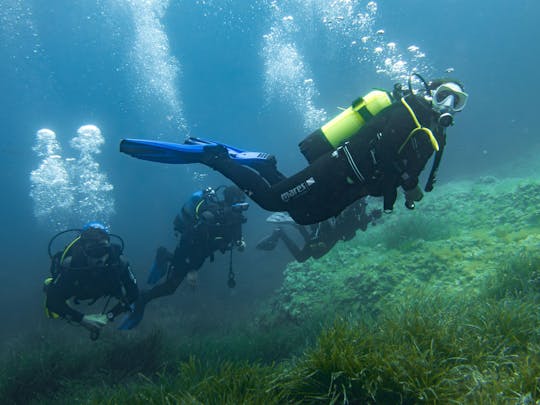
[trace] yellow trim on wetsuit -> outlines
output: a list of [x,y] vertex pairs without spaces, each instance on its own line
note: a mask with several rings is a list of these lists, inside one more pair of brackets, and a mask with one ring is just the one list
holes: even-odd
[[427,134],[431,142],[433,149],[438,152],[439,150],[439,145],[435,137],[430,129],[422,126],[419,122],[414,112],[405,100],[404,98],[401,98],[401,102],[406,108],[410,114],[414,122],[417,127],[411,131],[406,139],[403,143],[398,150],[398,155],[404,147],[408,142],[416,133],[421,131]]
[[[57,313],[51,311],[47,308],[46,303],[47,298],[45,298],[45,303],[44,307],[46,316],[49,318],[56,319],[60,317]],[[45,291],[53,281],[53,279],[54,278],[50,277],[44,280],[44,287]]]

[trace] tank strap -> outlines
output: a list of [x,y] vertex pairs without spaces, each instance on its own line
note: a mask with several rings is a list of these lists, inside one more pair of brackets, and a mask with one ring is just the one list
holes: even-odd
[[368,110],[366,100],[362,97],[358,98],[352,102],[352,108],[361,116],[364,121],[365,122],[369,121],[372,117],[373,119],[373,114]]
[[402,97],[401,100],[402,103],[406,108],[410,114],[416,126],[416,128],[411,131],[406,139],[403,143],[398,150],[398,155],[404,147],[415,134],[419,132],[423,132],[426,133],[431,142],[432,146],[435,151],[439,151],[439,146],[437,140],[430,129],[421,125],[418,120],[413,110],[406,101],[404,97]]
[[[360,97],[352,102],[352,107],[362,118],[366,123],[374,117],[374,114],[369,111],[368,107],[368,103],[364,97]],[[385,93],[388,98],[390,105],[393,101],[393,97],[388,91],[381,90]]]
[[365,105],[365,101],[363,97],[358,97],[358,98],[354,100],[351,104],[351,107],[356,111],[357,111],[361,108],[364,103]]
[[363,105],[358,111],[358,112],[365,122],[369,121],[370,119],[374,117],[374,115],[368,110],[367,105]]

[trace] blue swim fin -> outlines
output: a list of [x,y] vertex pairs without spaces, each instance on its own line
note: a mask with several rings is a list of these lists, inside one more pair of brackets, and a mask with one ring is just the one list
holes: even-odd
[[163,278],[167,272],[169,263],[172,258],[172,254],[168,252],[165,247],[159,247],[156,253],[154,261],[149,271],[147,282],[148,284],[153,285]]
[[136,139],[123,139],[120,144],[120,151],[131,156],[139,159],[172,164],[181,164],[202,163],[205,156],[205,146],[220,145],[226,148],[230,158],[237,161],[241,164],[257,169],[258,166],[271,164],[275,166],[275,158],[271,155],[261,152],[250,152],[226,145],[208,141],[197,138],[188,138],[184,144],[180,144],[168,142]]
[[140,295],[138,300],[132,305],[132,312],[131,312],[125,316],[118,328],[118,330],[130,330],[134,328],[142,321],[144,314],[146,302]]
[[204,152],[204,145],[185,145],[168,142],[134,139],[123,139],[120,144],[120,151],[133,157],[144,160],[173,164],[181,164],[200,163]]
[[168,142],[134,139],[125,139],[120,142],[120,151],[134,157],[139,159],[172,164],[204,163],[208,158],[210,161],[216,152],[207,146],[221,146],[226,149],[228,156],[239,164],[250,168],[256,171],[268,182],[272,185],[285,179],[285,176],[277,170],[275,157],[266,153],[245,151],[241,149],[211,141],[207,141],[200,138],[187,138],[184,144],[179,144]]
[[205,140],[201,138],[195,137],[189,137],[184,140],[184,144],[189,145],[214,145],[218,144],[223,146],[228,150],[229,154],[233,154],[244,153],[248,152],[249,153],[248,151],[225,144],[212,141]]

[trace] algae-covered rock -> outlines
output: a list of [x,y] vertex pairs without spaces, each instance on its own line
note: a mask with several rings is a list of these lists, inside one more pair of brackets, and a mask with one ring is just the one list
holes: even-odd
[[[311,259],[304,263],[290,263],[285,271],[285,279],[273,309],[288,318],[301,320],[306,318],[332,316],[363,311],[377,311],[381,303],[404,297],[407,290],[434,287],[442,294],[458,292],[470,296],[485,292],[487,282],[506,267],[505,263],[520,255],[537,250],[540,246],[540,182],[532,179],[499,179],[491,176],[472,181],[455,182],[441,185],[422,200],[414,211],[404,210],[402,202],[398,200],[394,213],[384,216],[381,223],[356,236],[352,241],[338,243],[330,253],[318,260]],[[371,200],[370,205],[378,204],[378,200]]]

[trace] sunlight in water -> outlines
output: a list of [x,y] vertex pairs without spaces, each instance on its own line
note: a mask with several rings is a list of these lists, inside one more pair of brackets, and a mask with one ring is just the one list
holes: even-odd
[[302,117],[304,128],[309,131],[320,126],[326,118],[326,112],[315,107],[313,98],[319,94],[309,68],[306,64],[296,45],[294,38],[298,29],[293,17],[285,13],[276,2],[271,2],[272,24],[268,33],[264,35],[263,40],[262,56],[264,61],[265,71],[264,86],[268,99],[275,97],[290,103]]
[[[265,65],[264,80],[266,93],[269,100],[275,97],[290,104],[302,115],[303,123],[306,130],[313,130],[326,120],[327,112],[314,106],[314,99],[318,94],[317,87],[308,62],[299,50],[318,45],[308,42],[310,36],[306,33],[322,28],[332,49],[346,49],[348,57],[364,65],[372,66],[376,73],[387,76],[392,81],[405,82],[411,72],[417,71],[429,75],[432,69],[426,60],[426,56],[417,45],[409,45],[404,53],[397,41],[388,41],[386,31],[378,25],[378,4],[374,1],[332,0],[290,0],[288,1],[268,1],[271,17],[270,30],[263,37],[262,55]],[[321,49],[322,53],[330,51]]]
[[169,0],[146,0],[142,1],[130,0],[118,0],[127,6],[131,12],[135,29],[135,39],[130,54],[131,65],[135,72],[137,80],[136,91],[145,103],[156,100],[165,106],[165,112],[162,120],[173,121],[177,129],[187,133],[187,126],[183,111],[183,107],[178,90],[178,77],[181,73],[181,66],[177,58],[171,55],[168,38],[161,20],[164,16],[169,4]]

